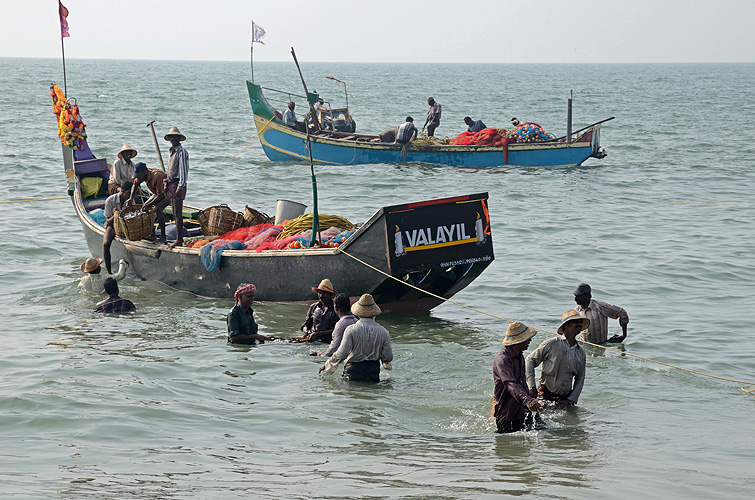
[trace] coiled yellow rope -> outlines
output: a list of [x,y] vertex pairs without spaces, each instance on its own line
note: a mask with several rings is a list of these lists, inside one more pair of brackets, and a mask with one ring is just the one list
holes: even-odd
[[[286,223],[282,232],[275,238],[278,240],[295,235],[312,228],[313,220],[313,214],[304,214]],[[351,222],[344,218],[339,216],[319,213],[318,216],[320,227],[325,228],[336,227],[339,229],[352,229],[355,227]]]
[[[449,302],[464,308],[487,316],[505,321],[509,323],[513,321],[460,303],[433,293],[401,280],[377,268],[339,248],[338,251],[371,269],[409,287],[446,302]],[[612,348],[598,344],[594,344],[586,341],[579,340],[580,343],[590,345],[614,352],[623,355],[628,355],[646,361],[702,376],[710,378],[742,384],[746,386],[755,386],[755,383],[711,375],[705,373],[684,368],[670,364]],[[539,328],[538,330],[558,336],[560,334]],[[748,393],[754,393],[755,389],[748,390],[741,386],[741,390]]]

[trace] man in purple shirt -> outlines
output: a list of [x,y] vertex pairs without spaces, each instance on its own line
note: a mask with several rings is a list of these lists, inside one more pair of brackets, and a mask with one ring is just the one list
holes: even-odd
[[351,304],[349,298],[344,294],[340,293],[334,297],[333,301],[336,314],[339,319],[334,328],[332,334],[332,339],[328,348],[318,353],[314,351],[309,354],[312,356],[329,357],[339,349],[345,329],[349,326],[357,322],[357,320],[350,310]]
[[532,338],[538,332],[518,321],[514,321],[509,325],[503,342],[504,346],[496,356],[493,363],[494,389],[493,415],[496,419],[497,427],[497,433],[508,433],[518,431],[530,426],[532,421],[532,415],[530,411],[538,412],[542,410],[542,406],[536,399],[531,397],[526,383],[525,360],[522,353],[528,348]]

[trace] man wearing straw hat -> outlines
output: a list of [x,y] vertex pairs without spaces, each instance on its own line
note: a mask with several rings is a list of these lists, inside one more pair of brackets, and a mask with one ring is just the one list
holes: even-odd
[[375,322],[375,317],[380,314],[381,310],[370,294],[364,294],[351,308],[351,313],[360,318],[356,323],[346,328],[341,344],[338,349],[319,370],[320,373],[324,371],[329,374],[334,373],[339,363],[344,362],[343,377],[350,381],[379,382],[380,367],[381,361],[384,368],[390,370],[393,356],[389,332],[383,327]]
[[173,126],[163,138],[171,143],[170,154],[167,169],[167,177],[164,182],[164,193],[166,198],[170,200],[176,225],[176,240],[169,246],[172,248],[183,245],[183,202],[186,196],[189,165],[189,155],[180,142],[187,140],[180,132],[177,126]]
[[104,283],[107,278],[113,278],[119,281],[125,277],[126,271],[129,265],[125,260],[120,259],[118,272],[114,275],[101,273],[101,268],[102,258],[87,258],[80,268],[85,274],[78,283],[78,287],[83,290],[89,292],[100,293],[104,292]]
[[[573,292],[575,302],[577,303],[575,310],[583,316],[589,319],[589,328],[583,331],[581,335],[582,340],[597,344],[606,343],[621,343],[627,336],[627,329],[629,318],[626,310],[621,307],[612,304],[592,299],[590,284],[580,283]],[[615,334],[608,339],[608,318],[617,319],[622,329],[622,335]]]
[[[576,310],[569,310],[563,313],[561,323],[557,331],[563,336],[549,338],[542,342],[525,360],[525,368],[530,395],[546,401],[551,401],[558,407],[576,405],[584,385],[586,358],[585,352],[576,340],[577,335],[589,326],[589,319],[582,317]],[[543,365],[538,385],[535,384],[535,368],[541,364]]]
[[493,364],[494,388],[493,415],[496,419],[497,427],[497,433],[508,433],[517,431],[531,426],[532,418],[530,411],[540,412],[543,406],[534,398],[530,396],[526,383],[525,372],[525,361],[522,353],[528,348],[532,338],[538,332],[518,321],[514,321],[508,327],[503,342],[504,346],[495,357]]
[[112,242],[115,238],[116,234],[115,229],[115,218],[118,217],[118,212],[122,210],[126,207],[126,202],[131,193],[132,187],[131,181],[126,181],[121,186],[121,190],[109,196],[105,201],[104,214],[106,219],[105,224],[105,231],[103,237],[103,253],[104,261],[108,274],[112,274],[111,267],[111,255],[110,250]]
[[112,195],[120,189],[124,182],[128,181],[132,181],[134,168],[134,164],[130,160],[136,156],[137,156],[137,151],[125,143],[117,154],[118,159],[113,163],[110,178],[108,184],[108,194]]
[[312,288],[318,295],[318,302],[311,305],[307,313],[305,321],[300,328],[303,331],[308,342],[320,341],[329,343],[332,339],[332,333],[338,320],[334,307],[333,299],[335,295],[334,287],[329,279],[323,279],[318,286]]

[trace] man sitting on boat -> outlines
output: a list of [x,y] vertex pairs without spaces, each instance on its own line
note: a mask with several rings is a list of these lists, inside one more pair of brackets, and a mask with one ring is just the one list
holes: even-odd
[[295,111],[295,104],[293,101],[289,101],[287,106],[287,110],[283,113],[282,118],[284,124],[296,130],[303,132],[305,131],[305,126],[303,122],[297,121]]
[[92,312],[103,313],[115,313],[136,311],[135,305],[130,300],[121,298],[119,295],[119,288],[117,282],[114,278],[107,278],[104,283],[105,292],[110,296],[108,298],[96,304],[96,305]]
[[101,268],[102,258],[88,258],[81,266],[81,271],[87,274],[79,281],[78,287],[85,291],[97,293],[104,293],[104,281],[109,278],[113,278],[119,281],[124,278],[129,265],[125,260],[120,259],[118,272],[114,275],[101,273]]
[[488,127],[480,120],[473,121],[471,117],[468,116],[463,119],[465,123],[468,127],[468,132],[472,133],[476,133],[482,131]]
[[122,210],[127,206],[126,203],[132,191],[132,181],[125,181],[121,187],[121,191],[111,195],[105,201],[104,215],[106,219],[105,224],[105,231],[103,237],[103,255],[105,264],[108,274],[112,274],[111,267],[111,258],[110,247],[116,235],[115,230],[115,217],[119,214],[115,213]]
[[[161,235],[160,240],[161,243],[167,243],[165,229],[165,219],[164,210],[171,202],[164,196],[164,184],[168,174],[158,169],[147,168],[146,164],[139,162],[135,167],[133,177],[133,185],[129,199],[127,201],[127,205],[131,205],[134,201],[135,197],[139,194],[139,184],[145,182],[152,194],[143,204],[142,210],[146,210],[153,205],[156,210],[156,214]],[[154,226],[153,225],[151,239],[156,239]]]
[[317,293],[319,300],[310,306],[304,323],[301,328],[305,335],[307,341],[312,342],[316,341],[331,342],[332,338],[332,333],[338,319],[334,307],[333,300],[335,293],[332,283],[329,279],[323,279],[317,287],[311,289]]
[[261,344],[274,338],[258,334],[258,326],[254,319],[252,305],[256,289],[255,285],[241,283],[234,294],[235,300],[235,304],[227,316],[228,342],[236,344],[255,344],[258,340]]
[[430,107],[428,111],[427,118],[425,124],[426,125],[422,128],[426,127],[428,136],[433,137],[435,129],[439,126],[440,122],[442,109],[440,104],[435,101],[433,97],[428,97],[426,102]]
[[137,151],[125,143],[117,154],[118,159],[113,163],[108,184],[108,194],[111,195],[118,191],[122,187],[123,183],[132,181],[134,165],[130,160],[137,155]]
[[416,127],[413,123],[413,119],[410,115],[403,124],[399,126],[398,131],[396,135],[396,143],[401,144],[406,144],[410,142],[412,138],[416,139],[418,131]]
[[343,377],[350,381],[379,382],[380,367],[381,361],[384,368],[390,370],[393,356],[389,331],[375,322],[375,317],[381,313],[380,307],[376,304],[371,294],[364,294],[351,308],[351,312],[360,319],[355,324],[346,328],[343,339],[339,348],[326,362],[318,372],[334,373],[339,363],[345,361]]

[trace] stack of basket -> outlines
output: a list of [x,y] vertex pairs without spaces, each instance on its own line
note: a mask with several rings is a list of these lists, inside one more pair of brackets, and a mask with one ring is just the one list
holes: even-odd
[[198,218],[202,234],[206,236],[212,236],[221,235],[225,233],[240,228],[244,223],[244,218],[243,214],[233,211],[228,205],[223,204],[207,208],[199,213]]
[[142,204],[136,204],[127,207],[118,213],[114,221],[115,232],[118,237],[125,238],[131,241],[137,241],[151,235],[153,231],[155,219],[155,208],[151,207],[145,212],[141,210]]
[[244,221],[241,227],[249,227],[261,224],[269,223],[273,222],[273,218],[262,212],[260,212],[252,208],[247,205],[243,213],[243,217]]

